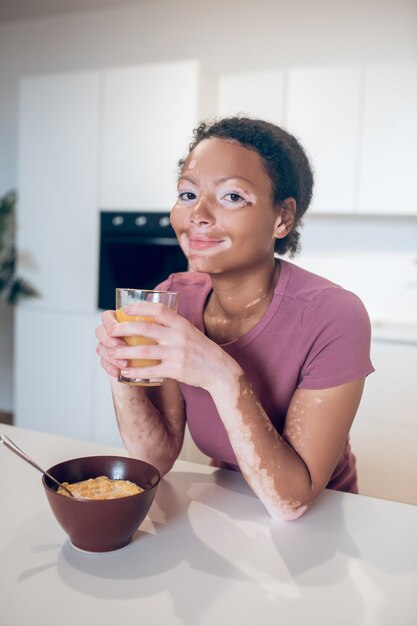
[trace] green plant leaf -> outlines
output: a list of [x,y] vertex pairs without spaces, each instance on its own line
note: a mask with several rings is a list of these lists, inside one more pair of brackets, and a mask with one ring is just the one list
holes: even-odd
[[19,277],[15,277],[12,282],[7,285],[6,295],[5,299],[8,304],[13,305],[17,304],[21,300],[28,297],[38,297],[39,294],[26,280]]
[[35,297],[39,296],[37,290],[26,280],[20,277],[16,276],[16,252],[14,244],[14,222],[13,218],[17,200],[17,195],[16,191],[12,190],[0,197],[0,299],[12,305],[24,298]]

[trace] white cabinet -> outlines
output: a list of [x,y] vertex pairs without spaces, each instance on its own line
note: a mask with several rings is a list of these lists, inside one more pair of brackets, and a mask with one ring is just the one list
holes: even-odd
[[97,324],[98,248],[99,208],[168,209],[175,200],[176,165],[190,142],[193,128],[201,119],[215,114],[216,80],[196,62],[191,62],[158,64],[103,71],[27,77],[21,83],[19,122],[19,174],[18,241],[20,272],[40,290],[40,298],[18,308],[16,327],[15,362],[15,389],[16,423],[21,426],[82,438],[113,442],[120,442],[107,381],[98,364],[94,331]]
[[60,312],[49,312],[27,308],[21,306],[17,308],[16,323],[15,392],[15,424],[20,427],[54,433],[87,440],[91,438],[91,411],[93,396],[92,378],[96,362],[94,330],[97,316],[89,314],[67,314]]
[[358,214],[417,215],[417,64],[413,62],[398,62],[379,65],[308,67],[232,73],[219,76],[218,115],[247,114],[252,117],[259,117],[284,126],[298,138],[310,156],[315,174],[315,189],[310,212],[333,214]]
[[35,285],[41,294],[41,299],[33,301],[33,308],[91,312],[95,309],[96,300],[98,219],[96,213],[99,76],[94,72],[31,77],[23,80],[21,85],[19,122],[18,233],[19,264],[23,275]]
[[92,418],[92,437],[93,441],[104,444],[119,446],[124,446],[118,429],[110,386],[108,377],[99,363],[98,357],[96,357],[96,365],[92,385],[94,396]]
[[[101,366],[99,357],[95,353],[91,384],[93,395],[91,422],[91,433],[93,441],[104,444],[119,446],[124,446],[118,429],[117,424],[109,380],[108,376]],[[100,315],[96,316],[95,327],[101,323]]]
[[154,64],[112,69],[104,71],[101,161],[99,206],[103,209],[122,209],[167,210],[174,204],[176,196],[177,163],[185,154],[192,137],[192,130],[201,119],[214,114],[216,102],[216,85],[213,77],[196,62],[191,61],[179,63]]
[[359,112],[361,77],[359,67],[330,67],[328,68],[309,68],[291,69],[289,73],[288,96],[286,107],[286,127],[298,138],[309,154],[315,174],[315,189],[310,211],[338,213],[352,212],[355,202],[359,131]]
[[255,118],[263,119],[281,126],[283,119],[284,85],[284,70],[278,69],[274,70],[242,72],[224,74],[219,77],[218,90],[218,116],[234,116],[240,114]]
[[417,215],[417,63],[394,63],[368,67],[366,73],[363,132],[359,208],[361,212],[380,214],[402,214]]
[[371,352],[372,361],[376,371],[366,379],[364,395],[355,421],[365,420],[369,422],[382,423],[393,425],[413,426],[417,430],[417,387],[415,383],[417,368],[417,343],[413,342],[408,343],[397,341],[389,341],[373,340]]
[[315,192],[310,211],[337,212],[352,212],[355,200],[358,150],[359,142],[359,112],[361,77],[359,67],[338,68],[306,68],[290,69],[288,73],[278,69],[258,72],[242,72],[222,75],[219,79],[219,93],[218,112],[220,116],[242,114],[264,119],[285,127],[298,138],[309,154],[316,175]]
[[112,445],[123,446],[117,425],[108,378],[101,366],[95,350],[96,346],[95,329],[100,322],[99,314],[71,314],[35,310],[22,305],[17,308],[16,323],[15,372],[15,425],[22,427]]
[[372,359],[376,370],[366,381],[364,395],[351,431],[352,449],[357,459],[360,494],[417,504],[417,487],[415,479],[417,468],[417,388],[415,382],[417,367],[417,342],[404,343],[399,341],[386,341],[374,340],[372,344]]

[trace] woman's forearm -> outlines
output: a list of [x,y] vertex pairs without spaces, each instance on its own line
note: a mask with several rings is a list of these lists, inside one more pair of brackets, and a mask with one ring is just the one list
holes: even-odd
[[184,428],[180,420],[172,421],[162,416],[161,412],[149,398],[146,388],[117,382],[115,379],[110,378],[114,406],[119,430],[126,449],[131,456],[147,461],[156,466],[163,475],[167,473],[178,456],[182,446]]
[[239,466],[248,483],[267,509],[272,517],[291,520],[300,517],[313,499],[313,492],[310,475],[307,466],[294,449],[281,437],[272,424],[258,400],[243,372],[236,369],[227,381],[214,387],[211,393],[227,432]]

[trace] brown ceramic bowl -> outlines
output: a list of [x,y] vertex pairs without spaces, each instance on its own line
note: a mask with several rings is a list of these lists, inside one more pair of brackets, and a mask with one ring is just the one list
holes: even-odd
[[92,456],[68,460],[52,467],[47,471],[59,481],[72,483],[104,475],[112,479],[130,480],[144,489],[141,493],[121,498],[102,500],[93,500],[74,498],[57,493],[57,486],[44,474],[42,481],[51,508],[58,522],[68,535],[73,545],[83,550],[95,552],[103,552],[119,549],[130,542],[134,533],[147,515],[153,501],[160,478],[159,471],[149,463],[128,457],[108,456]]

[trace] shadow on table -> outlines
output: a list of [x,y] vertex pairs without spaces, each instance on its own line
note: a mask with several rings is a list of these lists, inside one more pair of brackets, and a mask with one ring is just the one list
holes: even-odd
[[[64,546],[58,559],[58,572],[64,582],[81,593],[102,598],[148,598],[168,591],[178,614],[185,624],[194,625],[205,612],[225,594],[236,593],[235,581],[241,581],[248,592],[239,601],[250,610],[250,603],[276,606],[279,588],[284,593],[279,602],[287,601],[291,604],[301,596],[297,578],[304,569],[316,569],[324,561],[331,559],[335,546],[328,540],[326,553],[305,550],[304,557],[300,551],[313,539],[307,525],[302,532],[295,530],[299,524],[280,523],[272,524],[263,506],[247,486],[239,473],[214,471],[211,475],[173,472],[161,482],[148,519],[135,536],[131,544],[118,551],[101,554],[85,554],[73,548],[68,541]],[[347,573],[334,567],[330,573],[333,582]],[[347,536],[345,548],[356,554]],[[303,535],[307,531],[309,535],[300,546]],[[291,546],[291,534],[298,539]],[[238,527],[234,522],[237,518],[241,522]]]
[[[216,490],[214,479],[206,475],[173,472],[160,483],[150,514],[129,545],[117,551],[99,554],[83,553],[75,548],[67,541],[60,552],[57,566],[59,575],[66,584],[84,594],[100,598],[126,599],[151,598],[168,591],[176,613],[183,623],[194,626],[198,620],[227,590],[229,581],[244,580],[250,583],[251,577],[237,567],[231,559],[224,557],[215,542],[211,546],[206,537],[213,537],[213,527],[218,529],[217,537],[233,535],[236,531],[232,522],[211,504],[199,503],[192,498],[192,491]],[[201,510],[196,512],[190,510],[197,507]]]
[[[343,502],[331,492],[325,492],[316,504],[297,522],[276,522],[270,519],[263,506],[248,487],[240,474],[234,472],[218,471],[208,474],[173,471],[161,482],[149,515],[129,545],[117,551],[99,554],[85,553],[76,549],[67,541],[60,551],[56,565],[58,574],[64,584],[82,594],[101,599],[149,599],[168,592],[178,621],[188,626],[199,624],[203,615],[211,615],[224,601],[236,607],[236,621],[252,624],[261,605],[263,615],[276,615],[276,611],[287,618],[303,609],[313,617],[334,612],[334,624],[362,623],[364,602],[356,583],[350,578],[349,563],[364,558],[345,525]],[[371,517],[349,520],[349,527],[364,533],[372,532],[374,521]],[[371,562],[387,570],[404,567],[395,557],[388,565],[384,556],[374,554]],[[52,563],[20,574],[20,579],[25,580],[56,564]],[[349,622],[340,613],[340,602],[349,607]],[[333,593],[324,607],[322,599],[329,594],[315,591],[325,587]],[[380,625],[388,624],[382,616],[377,618]],[[344,582],[339,589],[335,584],[340,581]],[[337,598],[341,588],[344,596]]]

